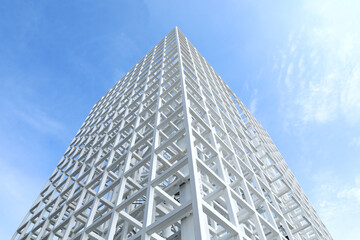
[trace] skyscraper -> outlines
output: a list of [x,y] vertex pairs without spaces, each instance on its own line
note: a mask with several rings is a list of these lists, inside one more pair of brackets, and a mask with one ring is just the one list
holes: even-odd
[[14,235],[13,239],[185,239],[235,239],[239,240],[292,239],[332,239],[268,134],[214,70],[181,32],[176,27],[162,40],[113,87],[94,106],[35,202]]

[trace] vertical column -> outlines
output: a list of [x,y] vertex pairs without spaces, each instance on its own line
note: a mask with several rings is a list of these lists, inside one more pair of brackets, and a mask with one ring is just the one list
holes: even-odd
[[[185,121],[188,150],[187,154],[188,154],[190,182],[185,184],[190,184],[191,195],[192,197],[192,202],[193,216],[189,220],[189,225],[186,221],[183,227],[182,225],[182,232],[191,232],[191,227],[186,228],[191,224],[194,229],[194,235],[190,238],[181,238],[185,240],[196,239],[210,239],[207,224],[207,220],[206,216],[203,211],[202,202],[199,184],[201,180],[199,179],[196,161],[196,157],[195,152],[193,148],[193,144],[194,140],[191,128],[191,123],[189,109],[189,104],[185,89],[185,80],[183,74],[183,66],[180,45],[179,32],[176,26],[176,35],[179,61],[180,65],[180,78],[182,89],[183,100],[184,116],[184,121]],[[184,191],[186,192],[188,187],[186,185]]]
[[154,137],[152,149],[151,154],[150,167],[150,171],[148,176],[148,180],[146,196],[147,201],[145,206],[144,219],[143,225],[144,227],[141,239],[146,240],[150,240],[151,238],[146,232],[146,227],[151,224],[155,208],[155,190],[153,186],[152,188],[151,181],[156,177],[157,163],[157,156],[154,150],[158,147],[159,137],[158,127],[160,120],[159,113],[159,109],[161,105],[161,101],[160,96],[162,92],[162,82],[163,78],[164,64],[166,44],[167,37],[164,37],[162,58],[161,75],[159,80],[159,88],[157,94],[157,100],[156,107],[157,111],[155,117],[154,129],[154,133],[153,137]]

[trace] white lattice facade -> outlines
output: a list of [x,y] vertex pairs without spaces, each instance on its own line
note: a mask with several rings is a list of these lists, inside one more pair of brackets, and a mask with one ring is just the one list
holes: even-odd
[[96,103],[34,204],[14,235],[13,239],[183,239],[235,239],[239,240],[292,239],[332,239],[268,134],[219,76],[181,32],[176,27],[110,90]]

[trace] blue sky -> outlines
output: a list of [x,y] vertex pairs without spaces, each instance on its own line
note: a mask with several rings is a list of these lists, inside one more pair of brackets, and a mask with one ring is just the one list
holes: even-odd
[[270,2],[250,1],[69,1],[4,1],[0,3],[0,200],[0,235],[3,240],[10,238],[42,188],[93,105],[108,90],[174,27],[178,26],[267,130],[331,233],[335,239],[357,239],[360,233],[358,226],[360,219],[360,69],[360,1],[274,1]]

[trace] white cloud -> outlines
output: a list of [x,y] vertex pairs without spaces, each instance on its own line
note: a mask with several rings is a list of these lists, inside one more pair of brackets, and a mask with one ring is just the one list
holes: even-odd
[[358,183],[357,182],[356,186],[348,187],[350,186],[344,187],[346,188],[342,190],[338,193],[337,197],[341,199],[344,198],[344,199],[348,199],[358,204],[360,204],[360,187],[359,180]]
[[360,29],[355,27],[354,22],[360,20],[353,8],[360,10],[359,4],[345,6],[336,0],[320,4],[310,1],[304,4],[310,17],[301,29],[290,33],[287,47],[279,51],[279,56],[274,58],[281,60],[274,65],[281,66],[279,70],[279,89],[282,95],[282,102],[281,111],[285,112],[289,121],[298,124],[304,124],[310,122],[317,122],[322,123],[332,121],[341,118],[346,120],[349,124],[354,125],[360,120]]
[[64,125],[59,121],[51,117],[45,112],[35,105],[26,103],[22,101],[19,102],[22,102],[15,105],[11,103],[8,104],[8,107],[14,114],[16,116],[22,121],[26,123],[37,130],[42,132],[54,134],[59,136],[63,136]]
[[313,177],[316,184],[312,195],[315,209],[317,210],[320,217],[328,228],[334,239],[355,239],[359,235],[359,231],[356,225],[360,220],[360,176],[358,176],[350,182],[345,181],[343,177],[339,176],[338,173],[332,172],[321,172]]
[[[39,185],[32,173],[29,174],[22,172],[11,166],[6,164],[6,162],[2,161],[0,172],[0,182],[1,196],[6,194],[6,198],[12,199],[12,201],[18,201],[23,202],[27,195],[34,192],[34,185],[38,193],[38,187]],[[18,206],[16,203],[14,206]]]
[[284,81],[287,88],[291,91],[293,88],[293,86],[291,82],[292,78],[291,80],[293,72],[293,64],[291,61],[288,66],[287,71],[285,76],[286,76]]
[[7,162],[0,159],[1,166],[0,171],[0,202],[3,207],[0,211],[1,215],[3,219],[7,219],[7,222],[3,221],[0,227],[1,237],[5,239],[10,239],[12,235],[17,229],[13,229],[14,226],[18,227],[21,223],[22,219],[30,208],[32,203],[34,202],[37,195],[40,191],[39,186],[42,185],[40,180],[36,176],[33,172],[29,172],[29,173],[21,171],[10,165]]
[[355,137],[351,140],[350,145],[351,146],[360,147],[360,137]]
[[256,110],[257,110],[258,96],[257,97],[258,93],[258,91],[259,90],[255,89],[252,94],[251,99],[252,99],[250,103],[250,112],[253,114],[255,114]]

